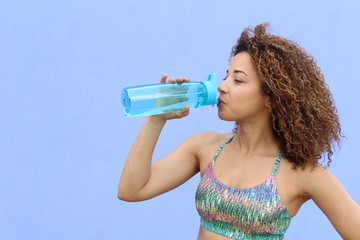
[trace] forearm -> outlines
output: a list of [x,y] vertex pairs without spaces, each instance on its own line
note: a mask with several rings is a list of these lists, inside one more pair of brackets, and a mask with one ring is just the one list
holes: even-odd
[[162,129],[166,122],[167,121],[155,116],[150,116],[146,118],[146,119],[144,124],[130,150],[127,157],[121,176],[119,184],[118,195],[119,198],[125,200],[133,200],[136,198],[136,194],[145,186],[149,179],[151,174],[151,168],[152,158],[154,150]]

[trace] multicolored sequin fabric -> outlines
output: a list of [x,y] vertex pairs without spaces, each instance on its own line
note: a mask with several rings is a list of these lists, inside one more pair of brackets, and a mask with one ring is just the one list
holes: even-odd
[[290,224],[291,219],[283,202],[277,191],[275,175],[282,155],[280,151],[275,163],[272,175],[264,182],[259,185],[252,188],[242,189],[234,188],[223,184],[216,179],[214,172],[214,166],[216,159],[226,144],[232,140],[233,136],[224,143],[219,149],[204,173],[199,184],[196,194],[196,205],[198,212],[201,217],[201,225],[208,230],[222,235],[228,237],[241,240],[280,240],[284,238],[284,235]]

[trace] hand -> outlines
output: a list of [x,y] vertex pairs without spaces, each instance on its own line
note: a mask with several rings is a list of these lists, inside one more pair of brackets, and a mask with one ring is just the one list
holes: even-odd
[[[178,119],[185,117],[185,116],[189,115],[190,106],[188,105],[187,105],[183,107],[181,111],[165,113],[164,114],[152,115],[155,117],[159,117],[163,120]],[[177,79],[173,78],[170,78],[168,82],[172,83],[176,83],[176,82],[180,83],[185,82],[189,82],[190,80],[189,78],[185,78],[179,77]],[[166,80],[168,76],[169,75],[165,74],[161,77],[160,82],[161,83],[166,83]],[[161,105],[162,103],[160,102],[159,104]],[[169,103],[167,102],[166,104],[168,105]]]

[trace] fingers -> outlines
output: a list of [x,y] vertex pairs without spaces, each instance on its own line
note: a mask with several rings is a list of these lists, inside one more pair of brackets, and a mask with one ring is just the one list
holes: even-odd
[[169,118],[178,119],[185,117],[189,115],[190,106],[188,105],[184,107],[183,108],[181,111],[173,112],[172,116]]
[[165,74],[161,77],[160,82],[161,83],[165,83],[168,76],[169,75]]
[[166,120],[175,119],[180,119],[189,115],[190,111],[190,107],[191,106],[187,105],[183,107],[181,111],[172,112],[158,115],[160,116],[164,119]]
[[[169,79],[168,82],[174,83],[176,82],[180,83],[185,82],[189,82],[190,80],[189,78],[185,77],[186,78],[181,77],[175,78],[173,77]],[[165,74],[161,77],[160,82],[161,83],[165,83],[168,76],[168,74]]]
[[185,105],[187,106],[184,106],[181,112],[183,116],[184,117],[189,115],[190,110],[190,106],[189,105]]
[[178,114],[179,118],[181,118],[189,115],[190,110],[190,106],[188,105],[187,105],[183,107],[181,111],[178,112],[179,116]]
[[169,80],[172,82],[181,82],[179,83],[184,82],[189,82],[190,80],[191,79],[184,77],[186,78],[180,77],[176,78],[178,79],[172,78]]

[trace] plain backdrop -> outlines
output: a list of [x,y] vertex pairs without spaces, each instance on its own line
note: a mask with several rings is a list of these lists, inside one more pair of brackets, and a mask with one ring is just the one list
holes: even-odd
[[[144,202],[130,203],[117,200],[117,184],[127,153],[143,122],[145,117],[125,117],[121,110],[120,94],[123,87],[158,82],[163,72],[175,77],[181,76],[200,81],[205,80],[209,73],[216,73],[222,79],[228,66],[229,53],[243,29],[266,21],[271,23],[273,33],[297,42],[316,58],[334,97],[345,136],[340,149],[335,152],[330,171],[335,174],[356,202],[360,202],[359,181],[360,161],[360,109],[359,105],[360,47],[360,5],[358,1],[270,0],[231,0],[227,1],[195,0],[154,1],[136,0],[132,1],[112,0],[0,0],[0,211],[0,240],[57,239],[122,239],[127,240],[154,239],[197,239],[199,220],[194,201],[199,174],[173,191]],[[233,123],[220,121],[217,116],[217,109],[209,106],[193,110],[188,118],[167,122],[154,154],[154,160],[166,155],[178,144],[193,134],[207,130],[225,133],[232,131]],[[313,202],[306,202],[291,224],[285,239],[319,239],[334,240],[341,239],[326,217]]]

